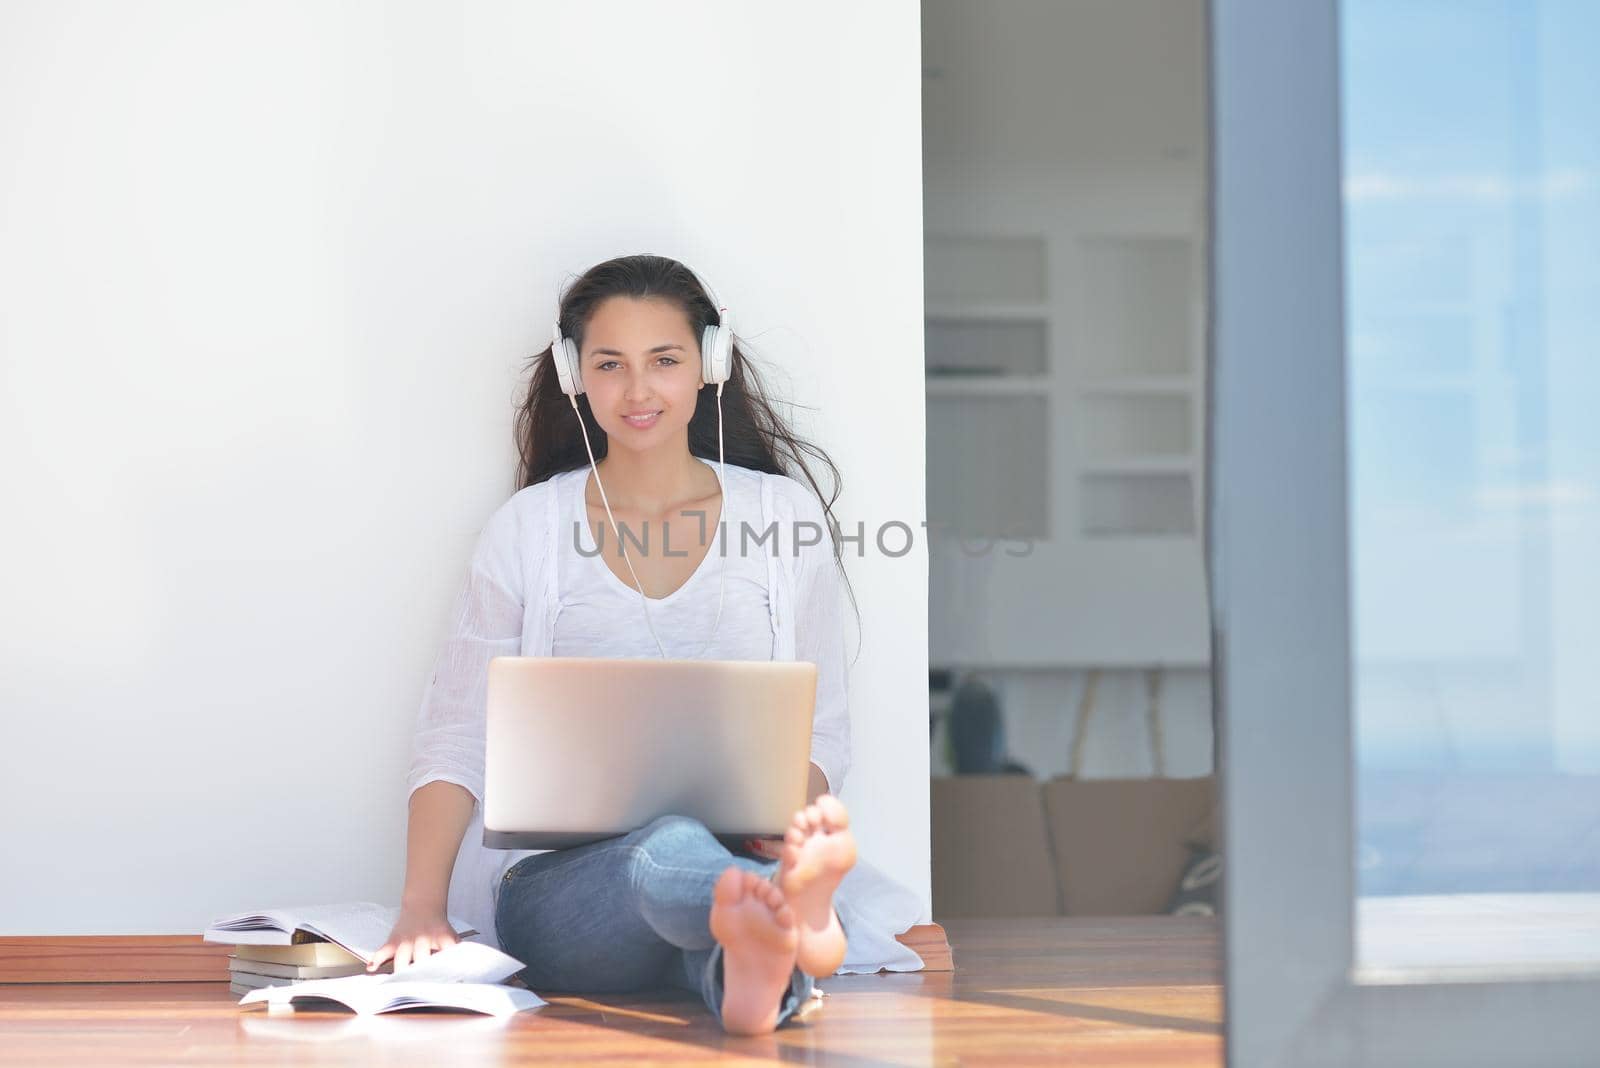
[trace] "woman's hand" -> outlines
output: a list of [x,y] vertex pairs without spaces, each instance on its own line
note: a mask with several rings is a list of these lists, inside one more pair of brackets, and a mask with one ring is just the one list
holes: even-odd
[[[745,851],[759,857],[774,860],[781,859],[784,840],[783,835],[768,837],[745,838],[744,845]],[[807,804],[815,803],[817,797],[830,792],[829,783],[824,773],[814,762],[808,765]]]
[[458,939],[450,925],[444,907],[410,907],[402,905],[397,922],[386,943],[376,953],[367,970],[371,973],[392,957],[395,971],[424,959],[431,953],[457,943]]
[[782,838],[747,838],[744,842],[744,849],[751,854],[767,859],[781,859]]

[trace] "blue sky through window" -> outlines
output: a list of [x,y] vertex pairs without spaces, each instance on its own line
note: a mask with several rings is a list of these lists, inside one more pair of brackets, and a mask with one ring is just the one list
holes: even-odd
[[[1600,2],[1346,0],[1341,15],[1352,611],[1364,892],[1600,888],[1600,794],[1563,794],[1575,774],[1600,772],[1600,587],[1600,64]],[[1538,858],[1517,853],[1530,824],[1556,821]],[[1499,790],[1530,807],[1475,810],[1463,800]]]

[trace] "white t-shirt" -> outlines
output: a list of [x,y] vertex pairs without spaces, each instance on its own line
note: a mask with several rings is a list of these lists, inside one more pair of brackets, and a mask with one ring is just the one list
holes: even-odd
[[[745,527],[760,531],[759,483],[730,466],[716,528],[710,514],[703,521],[713,540],[687,581],[664,597],[649,599],[649,621],[669,659],[772,660],[774,636],[769,619],[768,571],[761,547],[740,534]],[[636,588],[613,572],[606,560],[619,560],[617,534],[606,522],[599,542],[587,521],[584,497],[588,477],[576,477],[560,496],[560,539],[559,606],[554,627],[552,655],[568,657],[649,658],[660,656]],[[700,552],[698,528],[673,526],[675,541],[662,542],[662,527],[620,523],[629,557],[638,569],[640,543],[649,554]],[[720,621],[718,615],[719,582],[723,584]]]
[[[482,840],[487,664],[495,656],[551,656],[559,649],[590,656],[658,656],[645,627],[637,591],[625,585],[597,558],[583,558],[573,544],[572,518],[583,514],[581,493],[591,470],[586,465],[518,491],[490,516],[477,540],[446,638],[417,714],[407,795],[431,781],[450,781],[468,790],[476,803],[451,873],[448,912],[473,924],[486,944],[498,945],[493,916],[496,893],[508,868],[535,851],[487,849]],[[728,584],[722,620],[711,650],[699,658],[808,660],[819,667],[810,757],[837,793],[851,762],[844,589],[820,503],[812,490],[791,478],[727,464],[724,497],[728,511]],[[892,937],[917,920],[915,899],[881,881],[860,900],[875,916],[853,925],[848,968],[913,967]],[[664,600],[665,613],[651,615],[669,656],[690,655],[705,639],[716,604],[716,558],[708,554],[696,576]],[[750,519],[756,538],[775,528],[777,539],[753,544],[742,554],[735,515]],[[842,916],[857,914],[843,894],[835,899]],[[594,548],[592,530],[580,544]]]

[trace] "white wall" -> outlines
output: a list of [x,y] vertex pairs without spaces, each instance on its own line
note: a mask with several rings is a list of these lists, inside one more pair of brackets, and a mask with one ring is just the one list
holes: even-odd
[[[397,900],[403,867],[404,775],[413,720],[478,525],[512,491],[511,402],[526,357],[545,345],[559,282],[604,257],[645,250],[682,257],[710,278],[803,411],[801,421],[844,469],[843,521],[923,518],[919,40],[916,4],[413,4],[37,3],[0,7],[0,324],[0,587],[0,851],[0,934],[191,933],[222,912],[323,899]],[[851,560],[866,629],[852,678],[856,762],[848,789],[867,856],[928,899],[925,553]]]

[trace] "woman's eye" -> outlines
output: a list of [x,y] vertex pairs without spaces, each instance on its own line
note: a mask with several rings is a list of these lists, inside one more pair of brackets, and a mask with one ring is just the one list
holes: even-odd
[[[603,371],[615,366],[620,366],[619,362],[614,360],[606,360],[596,366],[596,369]],[[675,365],[680,362],[677,358],[669,356],[664,356],[659,359],[666,365]]]

